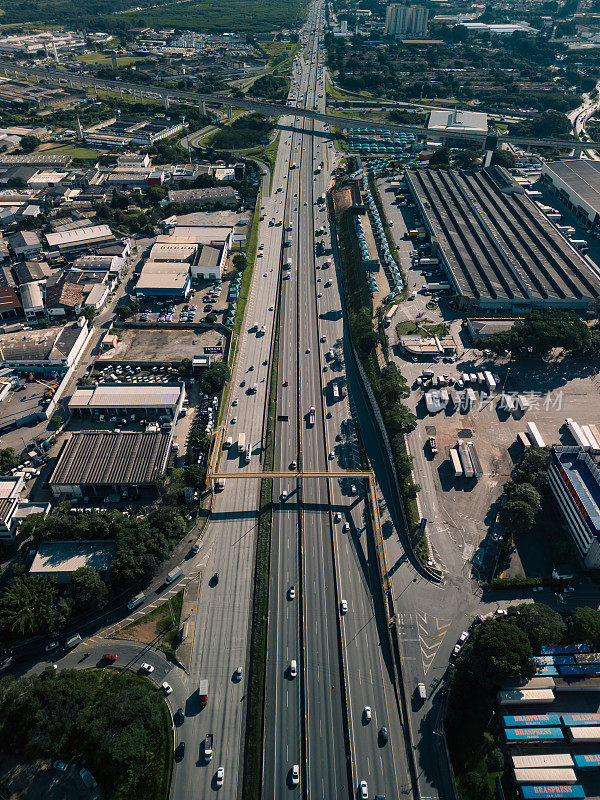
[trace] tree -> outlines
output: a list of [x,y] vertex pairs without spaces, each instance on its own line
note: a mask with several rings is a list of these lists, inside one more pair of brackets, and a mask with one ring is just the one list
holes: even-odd
[[64,424],[64,420],[61,414],[55,413],[51,418],[48,423],[49,429],[53,430],[57,430]]
[[32,135],[26,135],[21,138],[20,145],[21,149],[26,153],[31,153],[39,147],[41,143],[40,139]]
[[528,532],[533,527],[535,519],[534,511],[528,503],[521,500],[514,500],[510,499],[503,507],[499,516],[499,520],[504,527],[512,534],[523,532]]
[[58,597],[57,587],[53,579],[45,578],[38,576],[25,575],[14,580],[0,598],[0,627],[11,636],[18,638],[49,631],[49,618]]
[[230,370],[228,366],[225,362],[214,362],[205,369],[202,375],[202,383],[214,394],[218,393],[230,378]]
[[501,166],[510,169],[514,168],[516,161],[515,155],[510,151],[502,149],[497,149],[493,152],[491,164]]
[[19,461],[18,457],[15,452],[14,449],[9,447],[0,450],[0,474],[5,475],[18,465]]
[[531,677],[535,671],[532,659],[533,653],[528,637],[520,628],[505,621],[493,619],[484,621],[476,630],[469,646],[464,648],[461,663],[466,663],[465,669],[471,678],[487,689],[490,685],[498,686],[510,678],[518,679]]
[[540,448],[534,446],[525,452],[514,474],[514,478],[515,482],[520,484],[527,483],[535,486],[538,490],[547,484],[547,470],[550,457],[550,450],[548,447]]
[[450,151],[447,147],[442,147],[434,152],[429,162],[429,166],[449,166],[450,160]]
[[236,271],[241,272],[246,268],[247,264],[247,260],[246,256],[238,252],[233,258],[232,262],[233,266]]
[[528,483],[521,483],[510,493],[510,500],[514,501],[518,500],[526,503],[533,509],[535,513],[539,512],[541,508],[541,495],[534,486]]
[[149,186],[146,190],[146,194],[151,204],[155,206],[159,205],[160,201],[164,200],[167,195],[167,191],[164,187],[160,186]]
[[540,652],[542,645],[554,645],[562,642],[566,634],[567,627],[561,615],[543,603],[534,603],[532,604],[520,604],[509,608],[508,619],[519,627],[528,637],[534,652]]
[[454,160],[456,165],[463,168],[471,168],[475,166],[479,159],[479,154],[475,151],[468,149],[464,150],[458,150],[454,155]]
[[575,642],[589,643],[595,652],[600,648],[600,611],[589,607],[578,607],[575,611],[570,621],[570,629],[571,637]]
[[95,309],[91,307],[87,307],[83,309],[82,315],[87,321],[90,326],[95,319],[96,313]]
[[76,610],[84,611],[101,609],[106,603],[108,591],[106,585],[102,580],[97,572],[92,567],[84,566],[76,570],[71,577],[71,590]]

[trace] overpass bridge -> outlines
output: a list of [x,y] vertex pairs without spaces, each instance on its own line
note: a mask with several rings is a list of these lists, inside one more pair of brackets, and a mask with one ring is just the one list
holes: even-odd
[[[230,110],[236,108],[255,112],[270,117],[285,115],[295,117],[298,124],[302,120],[320,121],[332,127],[361,130],[374,128],[374,123],[368,120],[322,113],[290,105],[250,99],[184,91],[147,84],[130,83],[113,80],[108,80],[66,71],[33,67],[0,60],[0,74],[36,82],[82,89],[118,94],[161,101],[167,110],[171,102],[195,106],[204,114],[208,105]],[[422,126],[393,124],[377,125],[390,133],[412,133],[418,138],[443,141],[458,140],[489,150],[495,150],[500,143],[509,143],[526,150],[532,147],[547,147],[578,152],[589,150],[600,150],[600,142],[514,136],[496,136],[483,133],[433,131]]]

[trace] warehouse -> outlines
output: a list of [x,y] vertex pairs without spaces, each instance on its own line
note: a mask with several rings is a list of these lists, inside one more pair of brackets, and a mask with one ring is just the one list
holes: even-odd
[[123,416],[139,418],[155,418],[166,417],[170,420],[177,420],[185,399],[185,388],[182,384],[153,386],[133,386],[129,384],[115,384],[98,386],[94,388],[86,387],[77,388],[68,404],[70,413],[90,414],[97,417],[104,416]]
[[493,167],[478,171],[406,171],[406,180],[419,208],[423,223],[431,239],[434,252],[464,307],[476,305],[487,310],[521,313],[537,308],[586,309],[600,298],[600,281],[589,264],[562,235],[503,168]]
[[[451,134],[454,133],[477,133],[486,134],[488,130],[487,114],[478,112],[459,110],[431,110],[427,126],[429,130]],[[463,146],[465,142],[460,142]]]
[[59,251],[61,255],[69,255],[88,250],[100,245],[104,245],[113,243],[117,241],[108,225],[96,225],[59,232],[45,234],[50,251]]
[[584,565],[590,569],[597,569],[600,565],[600,472],[589,454],[576,445],[566,447],[553,447],[548,472],[549,485],[557,501],[578,554]]
[[48,367],[53,368],[59,367],[66,368],[72,365],[87,344],[92,334],[84,318],[80,318],[77,322],[65,326],[3,334],[0,345],[0,365],[15,368],[22,367],[32,369]]
[[88,494],[102,496],[119,492],[124,495],[132,490],[155,488],[165,470],[171,447],[172,438],[170,432],[138,432],[82,431],[74,434],[64,443],[49,483],[54,498],[81,497]]
[[148,261],[143,265],[135,290],[137,297],[141,299],[146,297],[187,298],[190,292],[191,286],[190,265],[186,262],[160,262]]
[[169,118],[162,114],[157,114],[153,118],[145,119],[121,115],[115,120],[95,126],[85,131],[84,137],[87,142],[101,144],[121,146],[132,143],[143,145],[148,145],[173,135],[188,126],[183,118]]
[[114,554],[115,543],[104,540],[87,540],[83,541],[50,541],[41,543],[35,556],[30,569],[30,574],[46,577],[52,577],[60,584],[70,583],[74,572],[83,567],[90,567],[103,576],[107,576]]
[[548,185],[562,203],[587,227],[594,232],[600,231],[600,162],[584,159],[571,159],[558,162],[542,162],[542,168],[541,177],[543,182]]

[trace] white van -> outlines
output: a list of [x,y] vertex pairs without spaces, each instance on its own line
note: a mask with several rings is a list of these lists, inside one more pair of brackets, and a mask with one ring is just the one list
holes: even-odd
[[231,448],[233,440],[231,436],[228,436],[224,444],[224,448],[227,449]]
[[289,666],[289,673],[291,678],[295,678],[297,675],[297,664],[296,660],[291,660]]
[[427,695],[426,688],[424,683],[418,683],[417,686],[417,690],[419,698],[419,699],[424,700],[423,701],[427,699]]
[[144,593],[139,593],[130,600],[127,604],[127,609],[132,610],[142,604],[145,596]]
[[182,575],[182,571],[181,567],[176,567],[168,573],[165,579],[165,584],[170,584]]

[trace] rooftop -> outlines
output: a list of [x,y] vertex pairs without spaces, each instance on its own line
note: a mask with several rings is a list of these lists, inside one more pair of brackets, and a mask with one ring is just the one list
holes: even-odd
[[90,540],[86,541],[52,541],[42,542],[39,547],[30,569],[31,574],[51,574],[56,572],[71,573],[84,566],[91,567],[99,572],[108,570],[114,556],[115,543],[105,540]]
[[93,241],[105,238],[112,238],[112,231],[108,225],[97,225],[65,231],[45,234],[48,245],[51,248]]
[[2,335],[0,342],[0,362],[33,361],[64,359],[68,357],[81,334],[81,328],[77,322],[60,328],[52,327],[51,328],[28,331],[23,330],[13,333],[6,333]]
[[555,176],[566,184],[599,215],[600,213],[600,162],[584,159],[574,159],[556,162],[546,162],[543,166],[543,173],[551,177]]
[[69,410],[88,408],[144,408],[153,407],[166,408],[177,405],[182,391],[182,384],[155,386],[133,386],[125,384],[122,385],[104,385],[93,388],[77,388],[69,402]]
[[553,459],[557,460],[576,493],[586,513],[589,522],[596,532],[596,536],[600,537],[600,485],[597,477],[590,466],[591,461],[589,456],[578,448],[565,448],[555,447],[552,451]]
[[488,131],[487,114],[483,113],[459,110],[431,110],[428,124],[428,129],[433,130],[441,130],[450,132],[454,131],[459,132],[479,132],[484,133]]
[[73,434],[64,444],[53,473],[49,481],[49,486],[94,485],[102,486],[127,485],[145,485],[155,483],[164,471],[171,443],[171,432],[146,433],[141,432],[82,431]]

